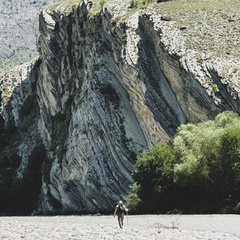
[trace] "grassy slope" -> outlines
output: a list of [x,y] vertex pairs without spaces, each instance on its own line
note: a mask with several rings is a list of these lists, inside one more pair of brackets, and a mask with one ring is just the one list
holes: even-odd
[[65,1],[61,1],[53,3],[45,7],[44,6],[44,10],[55,11],[60,11],[60,12],[65,14],[68,15],[72,10],[72,8],[78,6],[80,4],[80,0],[69,0]]
[[[67,15],[72,11],[73,7],[75,7],[79,5],[81,1],[82,0],[66,0],[64,1],[60,1],[47,6],[44,8],[45,10],[54,11],[60,12],[66,15]],[[91,16],[100,12],[103,6],[108,0],[93,0],[92,2],[93,4],[89,14]]]
[[33,60],[38,54],[37,53],[32,51],[29,49],[24,49],[20,48],[16,50],[12,56],[8,58],[0,57],[0,76],[2,76],[6,73],[12,68],[25,62]]
[[[170,17],[172,21],[174,21],[179,28],[184,27],[185,29],[182,33],[186,38],[187,46],[192,49],[212,55],[223,57],[238,57],[240,53],[240,33],[239,29],[240,23],[240,0],[172,0],[172,1],[154,4],[154,9],[158,11],[162,15],[166,15]],[[152,6],[148,7],[152,9]]]
[[[206,54],[210,57],[223,57],[227,59],[230,58],[238,58],[240,54],[240,33],[239,29],[240,23],[240,0],[171,0],[164,2],[156,3],[156,0],[132,0],[132,8],[129,8],[129,14],[135,11],[146,8],[157,12],[160,16],[165,16],[173,22],[177,28],[184,29],[182,33],[186,40],[186,45],[189,49],[193,49],[198,52]],[[126,18],[128,16],[118,16],[116,20],[120,21]],[[114,0],[110,1],[114,3]]]

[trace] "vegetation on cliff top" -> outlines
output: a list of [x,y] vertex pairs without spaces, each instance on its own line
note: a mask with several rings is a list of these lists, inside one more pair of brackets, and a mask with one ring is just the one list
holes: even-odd
[[71,11],[72,13],[73,8],[78,6],[80,4],[81,0],[66,0],[68,1],[63,1],[55,2],[46,6],[45,8],[44,6],[44,10],[50,11],[54,11],[59,12],[63,14],[68,15]]
[[[190,48],[202,51],[210,56],[213,55],[224,55],[229,58],[230,56],[238,57],[240,53],[239,43],[240,35],[238,28],[240,21],[240,0],[216,0],[212,1],[204,0],[171,0],[158,3],[156,0],[131,0],[129,6],[123,10],[128,10],[129,14],[140,9],[148,9],[156,11],[161,15],[167,15],[171,21],[175,22],[178,27],[185,30],[181,32],[186,38],[186,42]],[[0,75],[3,75],[5,71],[14,66],[20,61],[21,63],[25,59],[29,60],[31,55],[36,56],[36,52],[27,50],[26,53],[22,51],[15,53],[13,57],[8,57],[0,58]],[[72,10],[72,9],[80,4],[81,0],[68,0],[52,3],[44,8],[53,11],[63,11],[64,14],[68,15]],[[89,13],[90,16],[94,15],[100,12],[106,2],[114,2],[110,0],[92,0],[93,5]],[[120,16],[114,16],[118,19],[124,19],[124,16],[120,17],[121,13]],[[13,42],[12,44],[11,44],[14,49]],[[113,4],[117,5],[117,2]]]
[[240,36],[240,32],[237,30],[240,23],[240,0],[215,0],[211,1],[205,0],[171,0],[158,3],[155,2],[147,5],[140,5],[141,7],[145,7],[150,10],[156,11],[159,15],[175,24],[177,28],[182,30],[182,33],[186,40],[186,44],[189,49],[193,49],[208,55],[208,57],[214,56],[215,57],[223,56],[227,58],[238,57],[240,53],[239,42]]
[[208,57],[221,57],[223,56],[227,58],[238,57],[240,53],[239,42],[240,36],[240,32],[237,30],[240,23],[240,0],[217,0],[213,1],[203,0],[173,0],[159,4],[154,4],[154,9],[160,14],[168,17],[168,19],[175,23],[177,28],[182,30],[182,34],[186,40],[186,44],[189,49],[193,49],[208,55]]
[[9,73],[10,69],[14,68],[16,66],[24,63],[28,61],[32,61],[34,58],[38,56],[38,53],[26,48],[20,48],[16,50],[15,50],[13,55],[12,55],[9,57],[0,57],[0,76],[4,76],[4,74]]
[[232,112],[225,112],[220,114],[213,120],[204,122],[197,125],[189,124],[183,125],[179,127],[177,133],[168,145],[159,144],[148,151],[139,156],[135,166],[135,170],[133,176],[135,182],[128,197],[128,201],[129,207],[140,213],[174,212],[191,213],[235,213],[240,211],[240,192],[239,188],[240,182],[240,117],[236,114]]
[[[50,11],[54,11],[59,12],[63,14],[67,15],[72,12],[73,8],[78,6],[82,1],[83,0],[68,0],[66,1],[61,1],[53,3],[45,7],[44,9]],[[92,3],[93,3],[89,13],[90,16],[96,15],[98,13],[102,10],[103,6],[108,0],[93,0]]]

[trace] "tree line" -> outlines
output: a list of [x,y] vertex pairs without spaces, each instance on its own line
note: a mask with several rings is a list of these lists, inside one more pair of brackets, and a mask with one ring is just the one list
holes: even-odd
[[215,119],[197,124],[186,124],[179,127],[175,136],[166,144],[160,143],[138,156],[133,174],[134,183],[129,194],[126,199],[129,207],[134,213],[235,213],[240,212],[240,118],[237,113],[227,111],[217,115]]

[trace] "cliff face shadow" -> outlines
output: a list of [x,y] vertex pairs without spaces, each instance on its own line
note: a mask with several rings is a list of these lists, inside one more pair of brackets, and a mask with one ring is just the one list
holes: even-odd
[[[39,116],[39,109],[36,94],[36,85],[38,69],[40,63],[38,60],[26,75],[26,79],[18,80],[22,78],[22,69],[19,68],[19,73],[15,68],[14,73],[10,72],[6,77],[6,79],[2,79],[1,88],[1,98],[2,112],[0,116],[0,177],[1,181],[0,186],[0,213],[4,215],[25,215],[31,214],[34,208],[37,207],[38,200],[41,189],[42,167],[45,163],[47,158],[45,148],[40,137],[37,125]],[[8,88],[12,88],[12,93],[6,92]],[[3,103],[8,97],[7,103]],[[13,86],[10,86],[12,81]],[[16,84],[17,81],[20,83]]]

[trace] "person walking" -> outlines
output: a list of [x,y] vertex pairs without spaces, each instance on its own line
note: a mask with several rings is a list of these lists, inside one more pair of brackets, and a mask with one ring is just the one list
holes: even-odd
[[119,226],[121,229],[123,226],[124,214],[128,212],[128,207],[127,209],[121,200],[120,200],[116,206],[114,212],[114,218],[117,214]]

